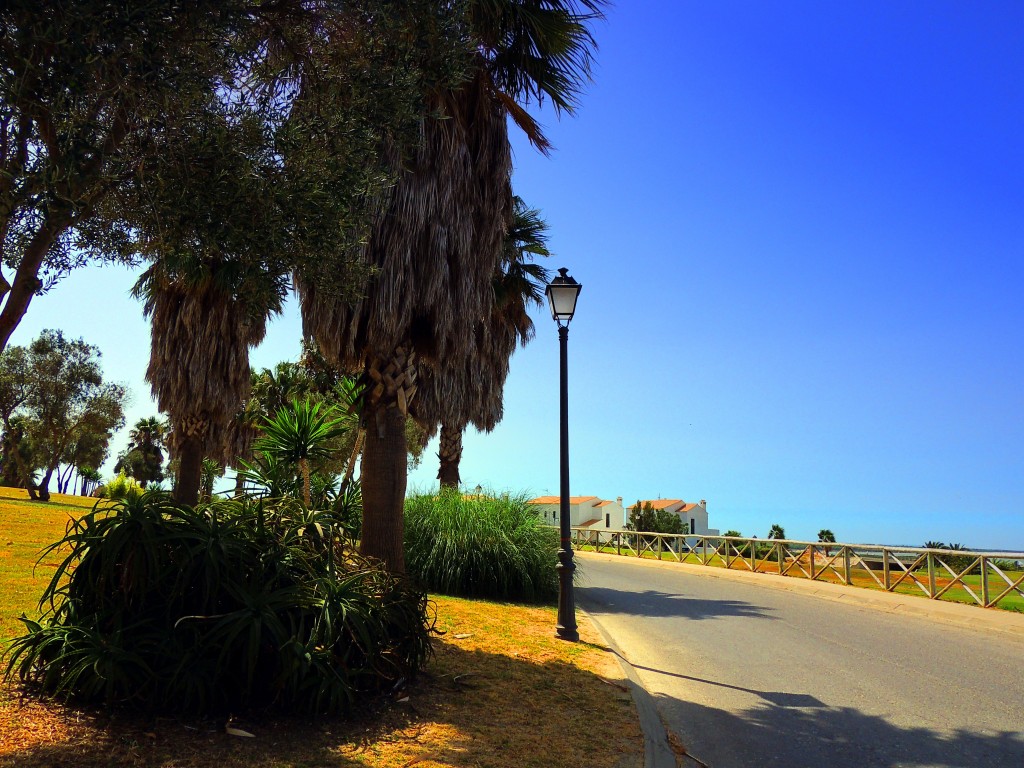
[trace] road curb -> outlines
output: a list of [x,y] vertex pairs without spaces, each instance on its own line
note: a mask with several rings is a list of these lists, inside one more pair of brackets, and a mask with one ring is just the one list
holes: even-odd
[[768,573],[755,573],[682,563],[621,556],[607,553],[584,552],[581,559],[592,557],[622,559],[645,564],[649,567],[680,569],[691,574],[741,582],[766,588],[800,593],[821,599],[887,612],[916,616],[969,629],[1002,633],[1024,642],[1024,614],[995,608],[986,609],[979,606],[932,600],[926,598],[873,590]]
[[638,675],[604,627],[592,614],[578,607],[581,612],[585,613],[617,658],[625,676],[635,703],[644,739],[644,768],[677,768],[676,756],[669,743],[666,729],[658,712],[654,698],[643,685]]

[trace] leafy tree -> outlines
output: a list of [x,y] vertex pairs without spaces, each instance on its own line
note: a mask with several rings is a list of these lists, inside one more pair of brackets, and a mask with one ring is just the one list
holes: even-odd
[[[5,409],[17,400],[15,411],[2,414],[5,422],[5,432],[13,432],[13,412],[23,416],[19,428],[31,444],[32,466],[41,468],[43,473],[37,487],[29,486],[30,497],[48,501],[50,479],[60,463],[73,461],[78,450],[103,451],[111,433],[123,424],[123,410],[126,393],[122,386],[104,383],[99,363],[100,351],[82,340],[67,340],[61,331],[45,330],[22,353],[13,348],[0,359],[7,383],[2,388],[8,395],[22,387],[27,394],[23,399],[5,400]],[[18,439],[19,448],[9,454],[20,462],[23,447]],[[21,479],[27,479],[32,475],[22,466],[19,471]],[[24,360],[7,369],[6,363],[20,360]],[[19,385],[12,383],[18,376],[23,377]]]
[[113,433],[101,426],[96,429],[85,429],[75,438],[67,450],[62,460],[64,468],[58,475],[58,488],[61,493],[68,493],[69,487],[73,472],[79,472],[82,467],[99,467],[106,461],[109,451],[109,444]]
[[784,528],[778,524],[773,524],[768,534],[767,539],[785,539],[786,537]]
[[2,442],[0,446],[0,484],[9,487],[27,488],[31,498],[36,498],[34,476],[37,468],[34,463],[31,443],[26,434],[24,417],[13,416],[6,419]]
[[723,536],[730,537],[737,537],[741,539],[742,535],[739,531],[730,529],[723,534]]
[[823,529],[818,532],[818,541],[825,543],[835,543],[836,539],[834,534],[831,530],[827,529]]
[[102,481],[102,477],[99,471],[91,467],[78,467],[78,473],[81,483],[80,493],[84,496],[89,496],[94,488],[98,486]]
[[47,290],[72,270],[90,260],[133,260],[130,231],[118,222],[117,208],[108,199],[146,173],[147,165],[163,151],[158,138],[185,115],[197,115],[212,107],[210,88],[222,83],[248,49],[224,44],[229,39],[241,41],[241,32],[267,22],[268,17],[302,5],[297,1],[262,5],[248,0],[150,0],[133,3],[112,3],[95,0],[57,3],[34,0],[8,0],[0,5],[0,29],[4,30],[0,56],[0,247],[3,269],[14,271],[13,282],[0,275],[0,350],[4,349],[34,296]]
[[504,237],[512,214],[511,167],[508,125],[510,118],[542,152],[551,147],[526,107],[548,99],[558,112],[573,112],[582,84],[587,80],[594,42],[587,26],[605,4],[596,0],[498,0],[445,5],[470,53],[464,77],[457,83],[433,83],[424,92],[426,109],[421,113],[420,140],[408,157],[393,157],[398,181],[382,201],[368,237],[354,255],[375,272],[357,302],[338,300],[300,271],[297,276],[305,324],[327,357],[343,369],[357,371],[367,386],[364,417],[368,426],[360,467],[365,513],[360,552],[383,560],[392,572],[404,572],[403,509],[406,486],[406,418],[416,396],[420,363],[442,367],[460,367],[473,356],[481,319],[490,317],[494,298],[492,282],[501,262]]
[[673,534],[685,534],[689,532],[688,524],[683,522],[679,516],[664,510],[655,510],[650,500],[642,503],[638,501],[630,510],[629,518],[626,526],[627,530],[642,532]]
[[451,76],[430,61],[423,65],[424,50],[446,63],[456,40],[419,15],[437,5],[423,0],[399,4],[376,0],[340,4],[282,3],[285,13],[274,12],[273,22],[237,33],[225,40],[242,52],[235,66],[207,86],[207,109],[179,120],[159,136],[161,152],[125,186],[116,206],[125,227],[140,234],[131,245],[152,262],[136,289],[154,326],[148,376],[160,408],[172,422],[171,451],[179,461],[174,491],[177,501],[191,505],[198,497],[202,460],[208,457],[227,465],[246,452],[248,435],[235,416],[249,397],[249,349],[262,340],[268,320],[280,311],[292,271],[297,269],[331,295],[353,298],[370,268],[351,257],[351,250],[360,242],[376,200],[392,181],[391,155],[381,157],[381,146],[400,147],[416,134],[416,119],[422,110],[422,80],[441,83]]

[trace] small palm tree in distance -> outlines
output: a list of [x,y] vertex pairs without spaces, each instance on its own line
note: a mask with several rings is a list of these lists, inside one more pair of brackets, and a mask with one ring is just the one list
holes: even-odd
[[278,459],[295,464],[302,479],[303,499],[307,507],[311,501],[310,462],[328,458],[331,454],[331,443],[354,426],[355,415],[341,413],[333,407],[324,407],[323,403],[306,400],[294,400],[287,406],[278,410],[274,417],[265,421],[263,425],[264,436],[255,444],[258,449]]

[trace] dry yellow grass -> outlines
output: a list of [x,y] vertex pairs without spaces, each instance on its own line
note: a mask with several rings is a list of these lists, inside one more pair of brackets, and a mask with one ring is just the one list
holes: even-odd
[[[457,766],[492,768],[508,766],[623,768],[643,765],[642,738],[633,704],[621,681],[618,665],[591,625],[581,616],[581,643],[573,644],[554,639],[555,609],[436,597],[439,628],[446,632],[435,641],[436,655],[421,678],[406,691],[408,701],[380,702],[353,719],[325,718],[314,720],[250,714],[231,723],[255,735],[255,739],[226,735],[223,723],[154,718],[123,712],[107,713],[21,698],[15,689],[0,687],[0,768],[59,766],[160,766],[164,768],[311,768],[315,766],[382,768]],[[90,500],[55,496],[51,504],[31,504],[4,488],[0,493],[0,638],[22,631],[15,614],[32,611],[49,574],[45,566],[30,574],[39,549],[62,536],[69,514],[92,505]]]

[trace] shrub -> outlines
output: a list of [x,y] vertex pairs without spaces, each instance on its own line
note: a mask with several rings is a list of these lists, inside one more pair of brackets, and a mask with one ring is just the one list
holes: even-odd
[[124,500],[131,494],[137,496],[144,492],[141,486],[135,479],[128,476],[122,472],[115,476],[110,482],[100,486],[97,489],[97,495],[101,498],[116,500]]
[[556,569],[559,540],[557,530],[541,524],[539,517],[523,495],[482,495],[466,498],[457,491],[444,490],[438,495],[415,495],[405,501],[405,548],[408,573],[429,589],[450,595],[533,601],[547,601],[558,597],[558,581]]
[[70,524],[65,538],[48,549],[70,548],[43,595],[44,616],[38,623],[22,617],[29,631],[12,643],[5,674],[47,694],[93,702],[130,705],[171,712],[222,712],[257,706],[322,713],[344,711],[360,698],[392,687],[398,679],[413,677],[430,652],[427,596],[344,549],[333,517],[290,500],[219,501],[193,508],[177,504],[159,491],[116,502],[100,502],[91,513]]

